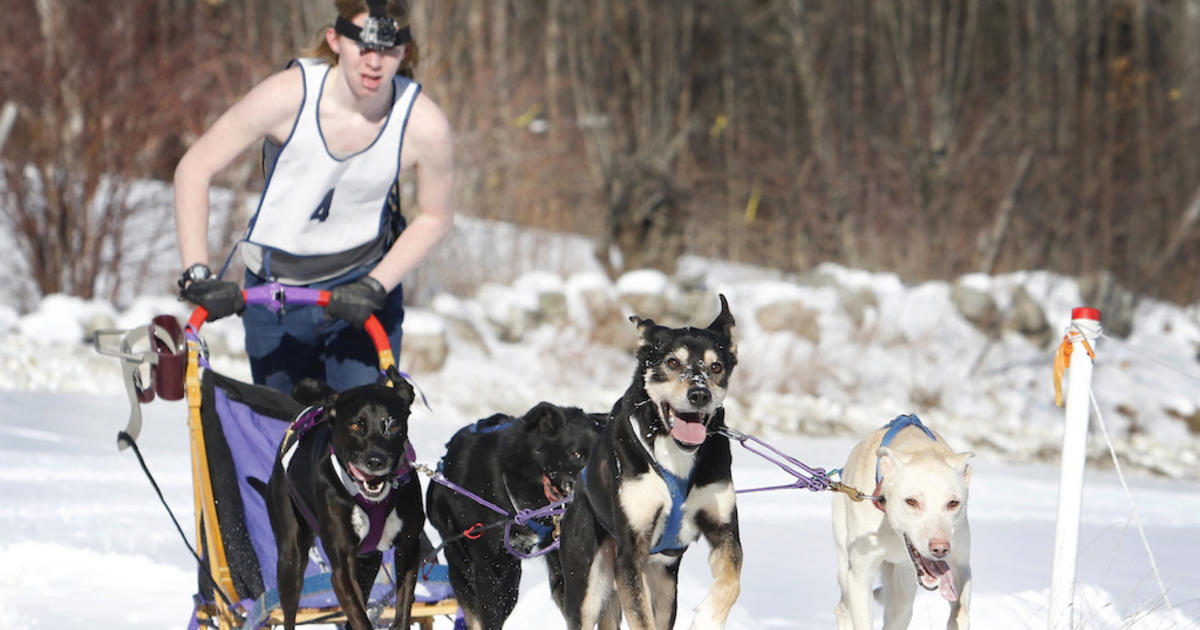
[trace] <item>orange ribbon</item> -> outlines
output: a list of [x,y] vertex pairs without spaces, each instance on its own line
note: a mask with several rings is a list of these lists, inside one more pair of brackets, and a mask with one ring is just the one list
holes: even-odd
[[1078,333],[1069,333],[1064,336],[1062,341],[1056,352],[1054,363],[1054,385],[1056,406],[1062,407],[1062,376],[1070,365],[1070,359],[1073,352],[1073,344],[1072,335],[1078,335],[1089,357],[1094,361],[1095,355],[1086,338]]

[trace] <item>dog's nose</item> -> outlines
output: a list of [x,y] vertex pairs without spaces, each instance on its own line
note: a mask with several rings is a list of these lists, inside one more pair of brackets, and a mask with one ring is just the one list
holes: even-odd
[[365,464],[372,470],[378,470],[383,468],[387,465],[387,460],[385,457],[378,455],[369,455],[366,459]]
[[693,406],[700,407],[707,405],[711,400],[711,393],[707,388],[701,387],[693,387],[688,389],[687,396],[688,400]]
[[950,544],[948,540],[944,539],[932,539],[929,544],[929,550],[936,558],[941,559],[946,557],[950,551]]

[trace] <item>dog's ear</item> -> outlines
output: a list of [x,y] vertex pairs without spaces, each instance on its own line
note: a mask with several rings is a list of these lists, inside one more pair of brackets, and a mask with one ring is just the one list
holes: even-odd
[[948,465],[962,475],[965,482],[969,482],[972,474],[972,469],[967,462],[974,457],[974,452],[963,452],[945,456],[945,460]]
[[[721,309],[714,321],[707,326],[707,330],[711,331],[726,339],[732,339],[732,329],[735,324],[734,318],[729,309],[726,297],[722,294],[718,295],[721,305]],[[731,354],[736,349],[731,346],[730,350]]]
[[388,377],[391,383],[391,388],[396,395],[401,399],[406,407],[411,406],[415,400],[415,391],[412,385],[406,377],[405,379],[394,365],[388,369]]
[[527,432],[537,432],[547,435],[556,434],[562,427],[565,422],[560,408],[548,402],[541,402],[524,414],[524,425]]
[[880,475],[884,478],[890,477],[904,465],[908,464],[912,458],[911,454],[900,451],[896,451],[888,447],[881,447],[877,449],[876,454],[879,459],[879,467]]
[[630,321],[635,324],[639,334],[637,345],[638,349],[652,342],[651,338],[654,332],[659,326],[651,319],[643,319],[634,315],[629,317]]
[[328,385],[313,378],[304,378],[295,384],[291,391],[292,398],[303,405],[310,406],[314,405],[327,407],[337,400],[338,392]]

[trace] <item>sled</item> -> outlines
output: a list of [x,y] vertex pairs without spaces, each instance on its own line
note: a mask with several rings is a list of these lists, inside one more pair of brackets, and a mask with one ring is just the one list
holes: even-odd
[[[268,481],[278,447],[291,422],[304,407],[277,390],[223,376],[208,366],[206,345],[198,333],[209,312],[197,306],[183,328],[173,316],[157,316],[148,327],[126,331],[97,331],[94,348],[100,353],[120,358],[132,412],[127,427],[117,438],[121,450],[134,446],[141,427],[140,406],[157,397],[169,400],[187,399],[194,501],[195,552],[198,560],[198,588],[188,629],[252,630],[282,625],[282,613],[274,586],[277,554],[264,499],[247,480]],[[297,624],[336,624],[345,622],[330,583],[329,565],[318,540],[309,555]],[[437,615],[455,616],[458,607],[449,584],[445,564],[422,565],[411,616],[414,625],[430,630]],[[288,305],[327,305],[329,292],[272,284],[243,291],[247,307],[265,307],[278,311]],[[367,603],[375,625],[385,625],[396,615],[393,603],[395,574],[391,554],[387,552]],[[373,315],[364,326],[376,346],[381,374],[395,365],[387,335]],[[105,340],[121,337],[116,345]]]

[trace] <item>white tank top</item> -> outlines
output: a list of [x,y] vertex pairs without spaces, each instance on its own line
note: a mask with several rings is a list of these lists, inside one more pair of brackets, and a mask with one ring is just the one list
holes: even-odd
[[311,281],[333,275],[359,264],[371,262],[381,256],[388,210],[388,196],[400,171],[400,154],[407,120],[421,85],[397,74],[393,81],[393,106],[376,139],[367,148],[350,155],[335,155],[329,150],[319,123],[319,101],[331,66],[317,59],[298,59],[304,78],[304,100],[288,138],[279,146],[268,141],[264,149],[265,185],[255,215],[251,218],[245,240],[252,245],[246,259],[259,263],[251,268],[260,274],[295,281]]

